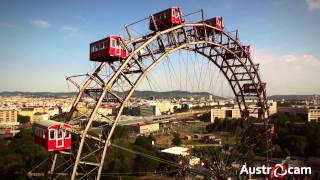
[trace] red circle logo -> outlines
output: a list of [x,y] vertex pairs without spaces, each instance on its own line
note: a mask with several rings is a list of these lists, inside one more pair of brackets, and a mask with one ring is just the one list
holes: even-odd
[[[278,178],[282,179],[287,173],[287,169],[285,165],[283,164],[276,164],[272,169],[272,178]],[[280,170],[281,168],[281,172]]]

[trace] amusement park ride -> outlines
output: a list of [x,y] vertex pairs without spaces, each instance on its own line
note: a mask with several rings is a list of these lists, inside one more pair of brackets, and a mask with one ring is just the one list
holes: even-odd
[[56,122],[57,121],[47,120],[42,120],[44,121],[39,121],[33,124],[33,131],[34,141],[39,144],[45,148],[49,151],[58,151],[62,150],[71,149],[71,143],[72,143],[71,139],[71,135],[68,130],[72,127],[69,124]]
[[[265,127],[268,127],[268,108],[266,90],[266,83],[262,82],[259,73],[258,64],[253,63],[250,53],[250,46],[240,44],[238,33],[234,34],[225,31],[223,18],[219,16],[205,20],[202,10],[197,12],[202,14],[201,20],[195,22],[185,22],[184,18],[188,16],[183,14],[179,7],[173,7],[152,15],[148,18],[150,33],[142,36],[133,37],[129,29],[129,25],[124,27],[128,34],[127,40],[114,34],[90,44],[90,60],[98,62],[98,67],[90,74],[72,76],[66,78],[79,90],[64,123],[51,121],[35,122],[33,128],[35,141],[53,153],[52,158],[49,162],[50,169],[41,173],[38,167],[29,172],[29,176],[47,176],[53,179],[65,178],[78,179],[100,179],[103,174],[105,158],[108,158],[107,151],[111,146],[123,150],[127,150],[112,143],[111,137],[120,119],[124,107],[139,84],[158,63],[174,52],[181,50],[191,51],[201,55],[217,66],[227,80],[234,94],[244,120],[249,116],[248,100],[255,100],[259,108],[259,117],[264,120]],[[116,116],[110,120],[109,129],[102,127],[104,134],[100,136],[92,132],[92,124],[99,117],[109,118],[97,110],[103,103],[117,103],[119,108]],[[266,156],[267,163],[271,163],[271,132],[269,128],[265,128],[265,132],[268,148]],[[88,112],[82,112],[78,106],[88,98],[94,102]],[[84,77],[84,81],[80,83],[74,79]],[[119,88],[123,88],[123,93],[118,93]],[[105,75],[106,70],[111,73]],[[84,122],[80,127],[80,121]],[[91,140],[95,143],[87,143]]]
[[[113,35],[111,36],[110,36],[101,40],[94,42],[90,44],[90,60],[93,61],[97,61],[102,62],[108,59],[108,61],[114,61],[118,60],[123,59],[127,56],[126,51],[126,50],[119,45],[120,39],[122,37]],[[121,40],[124,41],[126,40]]]

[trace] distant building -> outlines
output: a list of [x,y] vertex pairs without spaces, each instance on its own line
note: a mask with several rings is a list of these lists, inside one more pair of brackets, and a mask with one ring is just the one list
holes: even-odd
[[154,106],[140,106],[139,109],[139,115],[142,116],[150,116],[155,115],[156,107]]
[[[139,124],[148,123],[152,123],[153,119],[150,115],[150,117],[146,116],[145,117],[139,116],[130,116],[122,115],[121,118],[118,123],[120,124],[118,125],[126,125]],[[111,119],[113,119],[112,117]]]
[[272,115],[278,112],[277,102],[275,101],[268,101],[269,109],[269,115]]
[[16,123],[17,121],[18,111],[15,109],[1,108],[0,111],[0,123]]
[[48,112],[50,108],[49,107],[45,107],[39,106],[41,107],[35,107],[34,109],[35,113],[48,113]]
[[284,113],[292,115],[307,115],[308,113],[308,108],[306,107],[294,107],[288,106],[290,107],[279,107],[277,108],[279,113]]
[[241,118],[241,114],[239,108],[234,108],[223,107],[219,108],[215,108],[211,109],[211,122],[213,123],[216,118],[223,119],[228,118],[232,118],[236,119]]
[[51,117],[52,117],[61,113],[62,113],[62,111],[61,107],[53,107],[48,109],[48,113],[50,116]]
[[23,108],[19,111],[19,115],[24,116],[29,116],[30,118],[30,122],[33,122],[34,121],[34,117],[33,116],[35,112],[35,108],[31,107],[27,107],[29,108]]
[[[260,107],[257,107],[256,102],[251,102],[251,104],[249,104],[249,116],[252,117],[259,118],[259,115]],[[268,103],[269,111],[269,115],[272,115],[278,112],[277,102],[272,100],[270,100],[266,103]]]
[[190,109],[194,107],[196,107],[198,106],[191,102],[183,102],[185,103],[181,104],[181,108]]
[[[142,106],[137,106],[131,107],[133,106],[124,107],[123,111],[123,115],[134,116],[148,116],[159,115],[159,111],[157,107],[158,106],[150,105],[140,105]],[[118,112],[118,109],[114,109],[112,112],[113,116],[114,115]]]
[[174,106],[170,101],[166,100],[161,100],[163,101],[158,101],[157,104],[158,108],[159,106],[160,113],[171,112],[173,112],[173,108]]
[[157,132],[159,129],[159,123],[146,122],[144,123],[130,124],[129,127],[131,127],[132,130],[136,132],[135,133],[143,135],[148,135],[154,132]]
[[33,119],[34,121],[49,120],[49,114],[47,113],[42,113],[38,112],[33,115]]
[[17,120],[18,112],[16,109],[2,108],[0,110],[0,137],[5,138],[9,138],[14,136],[20,131],[18,130],[17,130],[19,123]]
[[309,108],[308,111],[308,122],[320,122],[320,107],[311,107],[313,108]]
[[320,99],[319,95],[314,95],[312,96],[307,96],[305,101],[306,105],[311,106],[316,106],[320,105]]
[[72,104],[70,103],[64,103],[64,105],[63,103],[61,107],[62,111],[63,112],[69,112],[71,108]]
[[[217,118],[221,119],[230,118],[238,119],[241,118],[241,113],[239,108],[237,107],[239,106],[235,106],[233,107],[219,107],[211,109],[211,122],[215,122],[213,121]],[[258,118],[258,113],[260,108],[256,106],[256,102],[251,102],[251,104],[249,104],[249,112],[250,112],[249,116],[253,117]],[[277,103],[278,102],[272,101],[268,101],[269,111],[269,116],[278,112]]]
[[132,110],[132,115],[135,116],[151,116],[156,114],[156,106],[140,106],[136,107],[133,107]]
[[155,106],[155,115],[167,114],[173,112],[174,110],[174,106],[177,106],[170,101],[168,100],[150,100],[152,101],[148,101],[146,105],[149,106]]

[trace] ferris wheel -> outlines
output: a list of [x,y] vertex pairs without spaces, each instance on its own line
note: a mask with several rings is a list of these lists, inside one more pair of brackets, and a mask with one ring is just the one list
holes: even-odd
[[[241,119],[246,120],[253,112],[265,122],[265,127],[268,127],[268,108],[266,89],[266,83],[262,81],[259,72],[259,65],[253,62],[249,45],[245,45],[240,42],[238,31],[227,32],[223,17],[219,16],[211,18],[206,18],[202,10],[194,13],[184,14],[180,8],[172,7],[147,18],[125,26],[127,34],[126,38],[119,35],[111,35],[90,44],[90,60],[98,66],[89,74],[71,76],[66,79],[78,89],[65,123],[50,121],[40,124],[33,128],[38,142],[52,152],[52,158],[49,162],[49,170],[39,174],[36,168],[29,172],[30,176],[44,175],[56,179],[62,178],[81,179],[101,179],[105,170],[105,162],[108,157],[108,149],[114,148],[136,154],[182,168],[178,164],[133,150],[113,143],[112,138],[116,128],[123,119],[125,109],[132,104],[135,92],[140,89],[156,91],[179,90],[192,91],[208,91],[215,95],[226,96],[232,96],[240,112]],[[148,33],[136,33],[131,27],[138,23],[148,22],[143,26],[149,28]],[[265,131],[267,147],[271,148],[271,134],[268,128]],[[268,148],[266,152],[267,163],[271,162],[271,152]],[[104,112],[102,107],[113,107],[114,112]],[[200,18],[193,20],[187,19],[196,14],[200,14]],[[249,102],[255,102],[256,108],[249,108]],[[103,124],[100,119],[104,119]]]

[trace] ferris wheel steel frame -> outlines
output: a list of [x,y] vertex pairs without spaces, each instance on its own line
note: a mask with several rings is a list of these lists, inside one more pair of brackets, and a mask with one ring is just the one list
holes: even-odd
[[[92,74],[87,74],[84,83],[80,84],[73,80],[75,76],[66,78],[79,89],[78,94],[74,100],[70,111],[67,117],[67,122],[79,120],[74,116],[75,112],[80,112],[77,108],[79,104],[84,97],[91,97],[95,102],[94,106],[89,115],[83,116],[87,118],[85,128],[72,131],[80,136],[81,140],[77,149],[66,153],[55,153],[49,174],[65,175],[71,172],[71,179],[95,177],[100,180],[107,152],[111,144],[111,138],[116,127],[119,121],[123,110],[133,93],[141,82],[156,65],[174,52],[181,50],[191,51],[203,56],[216,65],[227,80],[234,94],[240,110],[242,118],[245,119],[249,116],[250,109],[246,101],[250,99],[255,99],[260,109],[259,117],[264,120],[266,128],[268,125],[268,108],[266,90],[260,91],[262,85],[262,81],[260,77],[258,65],[253,63],[250,55],[244,49],[239,41],[238,34],[235,36],[223,30],[218,29],[203,22],[197,23],[184,23],[168,29],[125,41],[120,40],[121,46],[126,49],[129,55],[123,60],[112,63],[105,62],[101,62]],[[120,104],[119,110],[112,123],[111,128],[106,138],[97,137],[88,133],[92,126],[92,124],[98,114],[98,110],[102,103],[112,100],[112,101]],[[68,170],[65,169],[61,172],[56,172],[56,160],[58,155],[66,156],[66,154],[73,156]],[[114,89],[115,85],[120,81],[130,88],[121,97]],[[92,139],[98,142],[97,148],[84,152],[86,139]],[[267,143],[268,147],[267,152],[267,163],[271,162],[271,134],[266,129]],[[256,91],[253,93],[244,93],[243,86],[244,83],[249,83],[254,85]],[[109,78],[100,77],[99,74],[107,66],[113,71]],[[234,58],[230,59],[226,59],[226,53],[232,54]],[[204,31],[204,35],[200,35],[198,31],[199,27]],[[94,156],[96,160],[84,160],[90,156]],[[90,88],[93,83],[99,88]],[[206,31],[210,28],[210,34]],[[89,166],[93,168],[87,170]],[[241,52],[239,57],[239,51]]]

